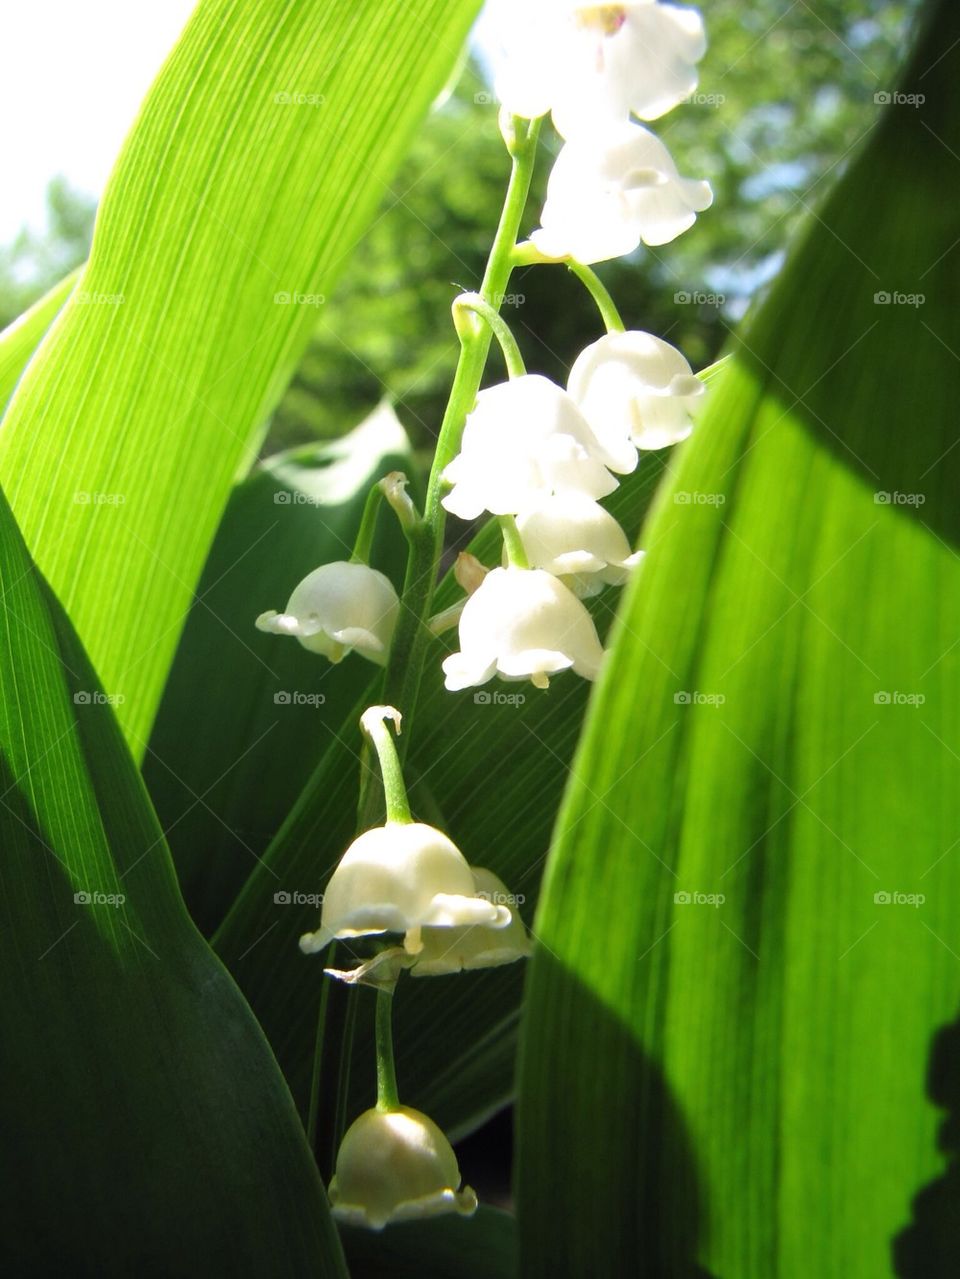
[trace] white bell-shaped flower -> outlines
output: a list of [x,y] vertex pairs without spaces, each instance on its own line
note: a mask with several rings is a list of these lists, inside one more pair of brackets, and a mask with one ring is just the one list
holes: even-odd
[[491,29],[496,95],[511,114],[533,119],[552,109],[554,125],[564,137],[628,120],[631,112],[645,120],[655,119],[689,96],[697,86],[696,64],[706,49],[703,23],[697,10],[646,0],[627,0],[623,3],[591,3],[580,0],[507,0],[494,8]]
[[622,585],[643,556],[643,552],[633,552],[622,528],[613,516],[596,502],[575,493],[547,497],[517,516],[517,526],[526,556],[532,568],[541,569],[561,578],[580,598],[597,594],[604,585]]
[[477,1207],[477,1196],[470,1187],[461,1187],[461,1176],[455,1153],[440,1128],[424,1114],[406,1106],[387,1110],[369,1109],[358,1117],[345,1132],[337,1157],[335,1175],[330,1183],[329,1192],[333,1215],[342,1222],[378,1230],[392,1222],[452,1213],[471,1215]]
[[550,175],[540,228],[530,238],[541,253],[550,258],[570,257],[585,265],[633,253],[642,242],[654,247],[671,241],[694,224],[697,214],[712,204],[712,192],[708,182],[681,178],[667,148],[653,133],[639,125],[624,124],[597,138],[577,138],[563,145]]
[[681,352],[661,339],[642,331],[608,334],[586,348],[575,361],[568,378],[568,388],[601,441],[610,450],[628,441],[643,451],[664,448],[686,438],[692,429],[691,412],[706,389],[691,369]]
[[487,869],[473,867],[472,871],[477,895],[496,905],[505,905],[510,911],[510,922],[506,927],[495,929],[483,926],[462,927],[445,929],[425,928],[422,932],[423,948],[411,963],[411,975],[415,977],[447,975],[467,970],[499,966],[528,957],[531,952],[530,940],[521,918],[515,909],[516,899],[497,876]]
[[474,410],[467,418],[459,455],[445,468],[444,479],[454,487],[441,501],[447,510],[463,519],[474,519],[486,510],[496,515],[516,514],[538,493],[575,491],[596,498],[610,493],[618,486],[607,466],[609,459],[576,404],[564,390],[542,375],[525,375],[479,392]]
[[333,938],[347,938],[390,932],[405,934],[405,948],[413,954],[420,949],[420,929],[425,926],[448,927],[476,924],[504,928],[511,922],[508,908],[476,896],[471,868],[453,842],[442,832],[424,823],[390,822],[362,833],[350,846],[338,864],[324,892],[319,930],[300,937],[300,949],[307,954],[324,949]]
[[544,570],[512,567],[491,570],[475,594],[467,600],[459,624],[460,650],[443,661],[446,688],[453,691],[485,683],[496,674],[508,680],[530,680],[538,688],[547,688],[550,676],[569,667],[588,680],[596,679],[604,654],[591,616],[574,594],[556,578]]
[[386,576],[363,563],[335,562],[324,565],[310,573],[295,588],[282,615],[273,610],[261,614],[256,621],[257,630],[293,636],[306,648],[338,663],[352,649],[381,666],[386,662],[399,610],[399,601],[394,587]]

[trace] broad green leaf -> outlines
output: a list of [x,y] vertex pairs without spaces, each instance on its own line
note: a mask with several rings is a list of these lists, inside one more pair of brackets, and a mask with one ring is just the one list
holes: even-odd
[[646,540],[653,549],[626,599],[571,774],[544,885],[522,1034],[518,1190],[522,1274],[713,1275],[727,1279],[866,1279],[947,1275],[955,1266],[936,1238],[948,1231],[951,1176],[936,1145],[941,1106],[957,1091],[927,1073],[946,1022],[957,1036],[960,752],[957,638],[960,633],[960,462],[956,426],[960,324],[949,264],[960,234],[956,203],[943,196],[960,154],[960,14],[943,2],[902,89],[907,96],[889,105],[741,340],[716,396],[657,503]]
[[401,5],[365,0],[331,4],[320,0],[202,0],[149,95],[102,197],[91,256],[68,306],[18,388],[0,435],[0,476],[31,551],[72,617],[108,690],[125,698],[118,715],[132,744],[146,740],[191,598],[233,482],[250,463],[266,420],[341,271],[384,193],[406,145],[458,55],[479,0],[411,0]]
[[68,275],[0,333],[0,414],[1,418],[17,384],[32,356],[75,285],[79,276],[79,269]]
[[0,907],[0,1017],[4,1055],[0,1121],[9,1171],[0,1212],[1,1252],[10,1273],[95,1275],[233,1273],[346,1276],[323,1190],[292,1101],[262,1033],[228,974],[192,925],[181,900],[164,839],[103,689],[58,602],[32,566],[8,507],[0,500],[0,588],[3,604],[0,644],[0,844],[3,850]]
[[[403,429],[390,407],[382,406],[337,442],[289,451],[260,464],[233,492],[202,574],[143,763],[144,778],[171,847],[182,888],[194,918],[205,932],[216,926],[292,806],[325,748],[338,741],[344,717],[370,682],[376,668],[354,655],[335,667],[292,640],[256,632],[253,620],[268,607],[282,609],[297,582],[320,563],[349,558],[369,487],[394,468],[410,471],[410,451]],[[402,580],[405,546],[390,508],[382,508],[372,562],[399,584]],[[286,891],[276,879],[273,891]]]
[[481,1279],[516,1279],[516,1223],[507,1212],[481,1206],[473,1217],[467,1219],[451,1216],[394,1224],[380,1233],[349,1227],[341,1227],[341,1235],[352,1279],[380,1279],[387,1274],[393,1279]]

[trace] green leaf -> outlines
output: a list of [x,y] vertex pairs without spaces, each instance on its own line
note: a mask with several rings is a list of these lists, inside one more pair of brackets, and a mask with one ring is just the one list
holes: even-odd
[[[408,440],[394,412],[384,404],[339,441],[286,452],[263,462],[234,490],[201,577],[144,760],[144,777],[171,847],[182,888],[194,919],[205,932],[215,928],[285,817],[327,745],[338,745],[342,722],[373,677],[374,667],[356,655],[334,666],[291,640],[256,632],[253,620],[268,607],[282,609],[296,583],[321,563],[350,557],[369,486],[393,469],[411,470]],[[391,510],[381,509],[372,562],[399,585],[403,575],[405,544]],[[274,893],[288,886],[274,879]]]
[[412,134],[458,56],[479,0],[415,0],[399,5],[367,0],[335,5],[319,0],[202,0],[151,91],[119,159],[101,204],[91,256],[68,307],[17,390],[0,435],[0,478],[32,552],[66,607],[108,689],[125,697],[118,714],[132,744],[148,734],[193,592],[236,475],[248,466],[266,421],[348,258],[383,195]]
[[79,269],[67,276],[52,288],[22,315],[12,322],[0,335],[0,419],[26,366],[75,285],[79,276]]
[[0,845],[3,849],[0,901],[0,1011],[5,1049],[0,1117],[10,1169],[0,1211],[4,1261],[15,1272],[95,1275],[233,1273],[346,1276],[324,1193],[288,1091],[260,1029],[229,976],[190,922],[179,894],[165,842],[108,701],[61,607],[33,568],[8,507],[0,499],[0,589],[4,605],[0,649]]
[[388,1274],[394,1279],[481,1279],[513,1279],[516,1275],[516,1223],[507,1212],[481,1206],[472,1218],[448,1216],[418,1221],[397,1223],[379,1233],[352,1227],[341,1227],[341,1235],[352,1279],[379,1279]]
[[523,1276],[591,1273],[769,1279],[947,1275],[956,1264],[938,1241],[950,1229],[949,1178],[937,1149],[938,1108],[957,1094],[932,1064],[933,1040],[957,1011],[960,795],[957,636],[960,632],[960,460],[956,432],[960,319],[947,264],[959,233],[956,205],[942,196],[960,150],[960,14],[944,2],[903,87],[926,101],[887,109],[736,348],[723,382],[653,513],[644,570],[629,591],[571,774],[544,885],[522,1034],[518,1195]]

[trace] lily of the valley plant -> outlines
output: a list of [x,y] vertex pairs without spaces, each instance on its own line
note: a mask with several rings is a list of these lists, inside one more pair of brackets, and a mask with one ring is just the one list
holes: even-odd
[[[555,677],[597,679],[605,654],[588,602],[607,586],[622,586],[643,556],[602,503],[638,465],[643,451],[662,449],[687,437],[703,387],[680,352],[653,334],[625,331],[615,305],[590,266],[649,245],[665,245],[689,228],[713,199],[708,183],[681,176],[665,146],[646,125],[676,106],[692,93],[706,41],[697,11],[647,0],[601,5],[559,0],[519,0],[504,17],[498,43],[496,77],[501,132],[512,161],[511,176],[482,287],[452,304],[462,353],[438,439],[424,509],[417,511],[395,473],[372,489],[351,560],[319,566],[296,587],[282,612],[264,611],[255,623],[337,663],[352,651],[385,668],[382,703],[365,711],[360,724],[378,756],[385,803],[366,786],[361,829],[329,877],[318,927],[299,939],[304,954],[326,954],[331,978],[377,989],[376,1040],[378,1089],[375,1107],[357,1117],[343,1136],[330,1193],[335,1215],[375,1229],[409,1217],[474,1211],[477,1196],[461,1185],[457,1161],[446,1138],[428,1117],[401,1104],[393,1061],[391,1002],[402,977],[440,976],[517,961],[529,954],[530,942],[512,896],[493,870],[468,864],[455,835],[413,818],[389,721],[400,734],[401,712],[412,723],[422,663],[440,660],[450,695],[499,679],[547,690]],[[573,363],[565,388],[527,369],[498,307],[514,265],[565,263],[589,289],[606,330]],[[456,574],[465,592],[460,605],[431,617],[446,512],[466,521],[493,516],[502,531],[502,563],[488,569],[462,556]],[[368,560],[383,498],[395,513],[410,546],[403,596]],[[538,229],[519,243],[542,118],[549,114],[561,139]],[[509,380],[479,390],[492,335],[502,347]],[[440,659],[436,637],[456,624],[460,648]],[[342,967],[344,953],[360,962]]]

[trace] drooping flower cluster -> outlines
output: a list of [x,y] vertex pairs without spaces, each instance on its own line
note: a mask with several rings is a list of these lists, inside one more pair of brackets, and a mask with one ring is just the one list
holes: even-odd
[[[423,515],[406,493],[406,477],[394,472],[370,490],[350,561],[321,565],[294,589],[283,613],[263,612],[255,623],[263,631],[296,637],[304,647],[337,663],[352,650],[387,669],[387,688],[406,662],[416,668],[427,639],[459,623],[459,649],[443,660],[446,688],[460,691],[497,677],[545,688],[564,669],[593,681],[605,657],[586,599],[625,583],[642,558],[604,502],[638,466],[641,452],[665,448],[686,438],[703,385],[680,352],[652,334],[625,330],[616,308],[589,264],[668,242],[689,227],[713,199],[707,183],[681,177],[666,147],[637,120],[655,120],[692,93],[705,43],[700,16],[693,10],[651,0],[593,4],[577,0],[503,0],[505,15],[496,76],[502,131],[516,166],[536,148],[537,126],[519,126],[549,112],[564,142],[549,180],[540,226],[527,244],[516,244],[522,210],[513,208],[508,235],[497,234],[485,292],[458,297],[453,310],[463,347],[479,339],[478,319],[489,325],[504,350],[510,380],[477,393],[483,361],[454,386]],[[470,864],[447,833],[412,817],[389,719],[400,734],[401,713],[390,706],[372,706],[360,719],[380,763],[387,820],[362,831],[344,852],[327,883],[318,927],[299,939],[307,956],[339,943],[358,963],[323,971],[343,983],[377,989],[377,1104],[352,1122],[340,1145],[329,1197],[335,1217],[379,1231],[389,1222],[476,1209],[476,1194],[462,1184],[457,1159],[446,1137],[427,1115],[399,1104],[390,1023],[393,991],[405,970],[418,979],[507,964],[528,957],[532,947],[515,898],[492,870]],[[507,279],[513,265],[566,260],[596,299],[608,332],[576,358],[564,387],[525,369],[515,339],[492,301],[491,278]],[[455,573],[466,599],[431,618],[429,614],[443,523],[437,500],[464,521],[490,515],[499,522],[503,543],[501,563],[488,569],[470,554],[460,555]],[[411,544],[403,608],[391,581],[369,564],[379,503],[387,500]],[[423,547],[434,557],[425,570]]]
[[304,647],[337,663],[353,649],[379,665],[385,665],[399,609],[399,601],[394,587],[386,576],[364,564],[349,562],[332,562],[319,567],[300,582],[291,595],[284,614],[271,609],[256,618],[257,630],[296,637]]
[[599,671],[604,653],[593,621],[582,601],[608,585],[622,585],[643,554],[632,550],[623,529],[599,501],[617,489],[617,476],[632,472],[638,464],[638,450],[664,447],[685,437],[690,431],[689,409],[704,389],[680,353],[659,339],[642,332],[616,332],[599,339],[577,357],[565,390],[540,375],[523,375],[480,392],[464,427],[461,450],[443,473],[451,488],[442,501],[446,509],[464,520],[488,512],[512,522],[518,543],[511,560],[509,541],[505,542],[508,562],[485,577],[466,602],[459,624],[460,650],[442,663],[450,691],[482,684],[495,675],[547,687],[551,676],[567,668],[592,681]]
[[512,0],[502,5],[495,50],[495,90],[507,113],[529,120],[549,113],[564,142],[549,181],[541,228],[531,239],[547,258],[572,257],[585,265],[629,253],[641,244],[664,245],[686,230],[713,200],[708,183],[681,177],[666,147],[651,131],[631,119],[656,120],[692,94],[697,84],[696,65],[707,47],[701,17],[694,9],[648,0],[596,4],[577,0]]
[[[381,763],[388,820],[362,833],[343,854],[325,889],[319,929],[300,937],[300,950],[309,955],[325,949],[333,942],[394,935],[397,940],[350,970],[326,969],[327,974],[351,985],[373,985],[388,1001],[403,969],[409,969],[415,977],[438,976],[513,962],[530,955],[530,941],[513,899],[500,879],[487,869],[471,867],[455,844],[441,830],[411,818],[397,753],[385,721],[392,720],[399,734],[402,716],[391,706],[373,706],[361,716],[361,726],[373,743]],[[441,1131],[426,1115],[399,1104],[394,1082],[378,1095],[378,1106],[361,1114],[346,1132],[340,1147],[329,1197],[335,1217],[378,1230],[389,1222],[450,1212],[469,1214],[478,1206],[475,1193],[468,1187],[463,1188],[455,1154]]]
[[346,1131],[337,1156],[336,1174],[330,1183],[329,1194],[333,1215],[346,1223],[379,1230],[389,1223],[450,1213],[471,1215],[477,1207],[477,1194],[469,1187],[460,1188],[461,1178],[456,1155],[443,1133],[427,1115],[408,1107],[398,1106],[389,1110],[370,1109],[362,1113]]

